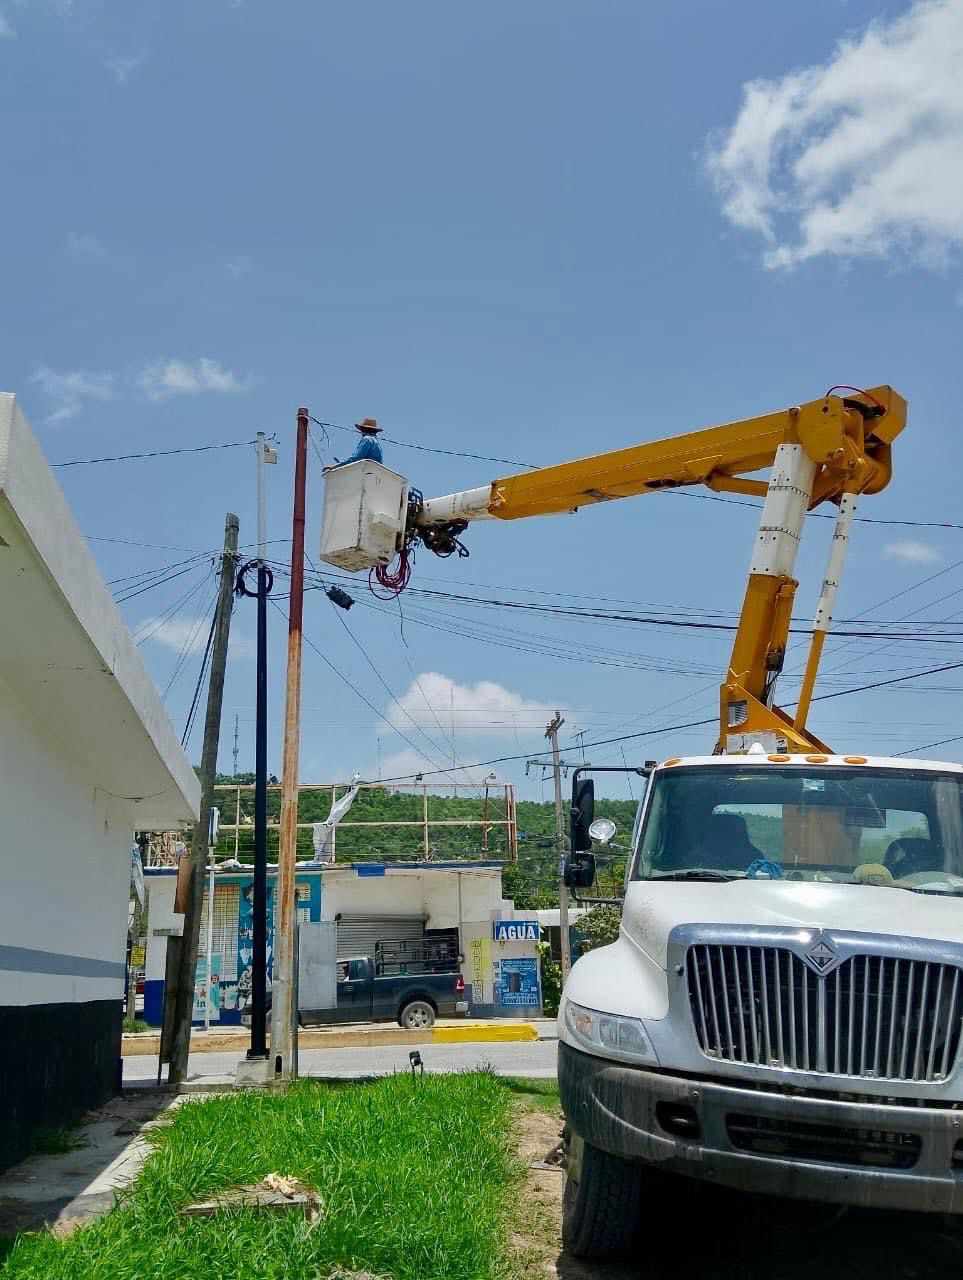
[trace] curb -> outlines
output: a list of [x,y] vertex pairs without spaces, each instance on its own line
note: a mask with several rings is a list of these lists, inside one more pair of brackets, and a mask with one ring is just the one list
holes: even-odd
[[[436,1026],[428,1030],[407,1031],[397,1027],[390,1027],[350,1030],[324,1030],[302,1029],[299,1035],[299,1048],[304,1049],[362,1047],[369,1045],[395,1045],[435,1043],[497,1043],[535,1041],[541,1039],[537,1027],[532,1022],[514,1022],[506,1020],[471,1024]],[[190,1053],[227,1052],[241,1049],[246,1041],[246,1034],[236,1032],[228,1034],[192,1034]],[[123,1057],[156,1056],[160,1050],[160,1034],[133,1033],[124,1035],[121,1050]]]

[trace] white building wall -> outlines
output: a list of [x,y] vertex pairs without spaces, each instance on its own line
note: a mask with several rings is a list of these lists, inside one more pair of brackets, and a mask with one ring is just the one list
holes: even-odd
[[14,690],[0,679],[0,837],[2,841],[3,889],[0,895],[0,1007],[123,998],[131,851],[134,829],[134,804],[109,796],[82,773],[82,761],[70,756],[57,737],[26,710]]

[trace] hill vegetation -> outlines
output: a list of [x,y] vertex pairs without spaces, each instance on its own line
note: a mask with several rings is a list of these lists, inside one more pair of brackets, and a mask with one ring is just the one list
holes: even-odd
[[[336,834],[336,861],[419,860],[425,858],[424,793],[376,787],[362,789]],[[429,853],[432,860],[484,858],[510,861],[510,853],[503,791],[493,788],[488,802],[488,839],[483,841],[484,801],[478,794],[428,794]],[[505,893],[524,908],[549,907],[558,905],[557,868],[554,803],[519,800],[515,808],[518,837],[518,863],[505,869]],[[217,852],[219,860],[236,855],[242,863],[253,863],[253,775],[245,774],[237,777],[219,776],[217,782],[233,789],[216,792],[216,802],[221,811],[221,832]],[[620,843],[628,840],[637,807],[632,800],[597,799],[595,816],[611,818],[619,827]],[[332,801],[331,789],[300,791],[299,823],[321,822],[327,818]],[[298,834],[298,859],[313,857],[312,831],[303,828]],[[280,791],[275,785],[268,788],[268,822],[277,822],[280,810]],[[278,833],[275,827],[268,832],[268,858],[277,859]],[[224,825],[235,823],[238,813],[237,784],[249,788],[240,790],[240,825],[235,846],[235,832]],[[398,824],[366,827],[349,825],[353,823]]]

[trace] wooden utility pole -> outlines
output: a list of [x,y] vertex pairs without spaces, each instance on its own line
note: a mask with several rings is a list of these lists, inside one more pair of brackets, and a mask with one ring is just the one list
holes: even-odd
[[568,909],[568,891],[564,881],[564,868],[567,850],[566,825],[562,799],[562,779],[558,740],[558,731],[565,721],[557,711],[554,718],[547,727],[545,736],[550,739],[552,747],[554,782],[555,788],[556,834],[559,857],[560,946],[562,978],[563,984],[571,968],[571,954]]
[[239,522],[237,515],[227,513],[225,529],[200,773],[201,795],[200,815],[194,829],[191,850],[191,879],[178,960],[173,1005],[168,1080],[170,1084],[183,1084],[187,1072],[200,926],[205,888],[205,873],[208,857],[210,810],[213,805],[225,675],[237,558]]
[[297,1077],[297,1065],[295,1019],[296,913],[295,871],[296,867],[300,727],[306,476],[309,412],[303,407],[298,409],[295,470],[286,691],[278,865],[275,908],[276,914],[274,973],[272,1000],[271,1054],[276,1078],[282,1084]]

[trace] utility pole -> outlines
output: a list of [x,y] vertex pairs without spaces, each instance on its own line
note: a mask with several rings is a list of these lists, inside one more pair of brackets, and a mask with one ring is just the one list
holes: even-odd
[[235,716],[234,739],[233,752],[234,774],[236,780],[238,773],[239,749],[238,743],[239,735],[239,715],[237,712]]
[[191,876],[181,945],[179,951],[174,992],[168,1083],[178,1085],[184,1082],[187,1072],[200,926],[205,887],[205,871],[207,866],[210,811],[213,806],[224,684],[235,579],[239,523],[237,515],[227,513],[213,645],[200,775],[201,791],[200,817],[194,827],[191,850]]
[[306,475],[309,411],[302,406],[297,413],[297,440],[296,444],[286,692],[278,866],[275,896],[277,917],[272,1012],[271,1053],[274,1061],[275,1077],[284,1084],[297,1076],[295,1019],[296,911],[295,887],[300,729]]
[[266,445],[264,432],[258,432],[256,449],[257,469],[258,545],[257,583],[256,729],[255,760],[254,831],[255,850],[252,901],[252,971],[251,996],[252,1008],[250,1045],[246,1057],[248,1061],[265,1063],[268,1057],[266,1023],[267,913],[267,606],[268,590],[266,557],[266,504],[265,465],[277,463],[277,453]]
[[558,731],[565,722],[557,711],[555,716],[547,727],[545,736],[550,739],[552,748],[555,798],[557,847],[559,854],[560,943],[562,979],[563,985],[571,968],[571,954],[568,909],[568,892],[564,882],[564,868],[567,850],[566,827],[562,798],[562,776],[558,740]]

